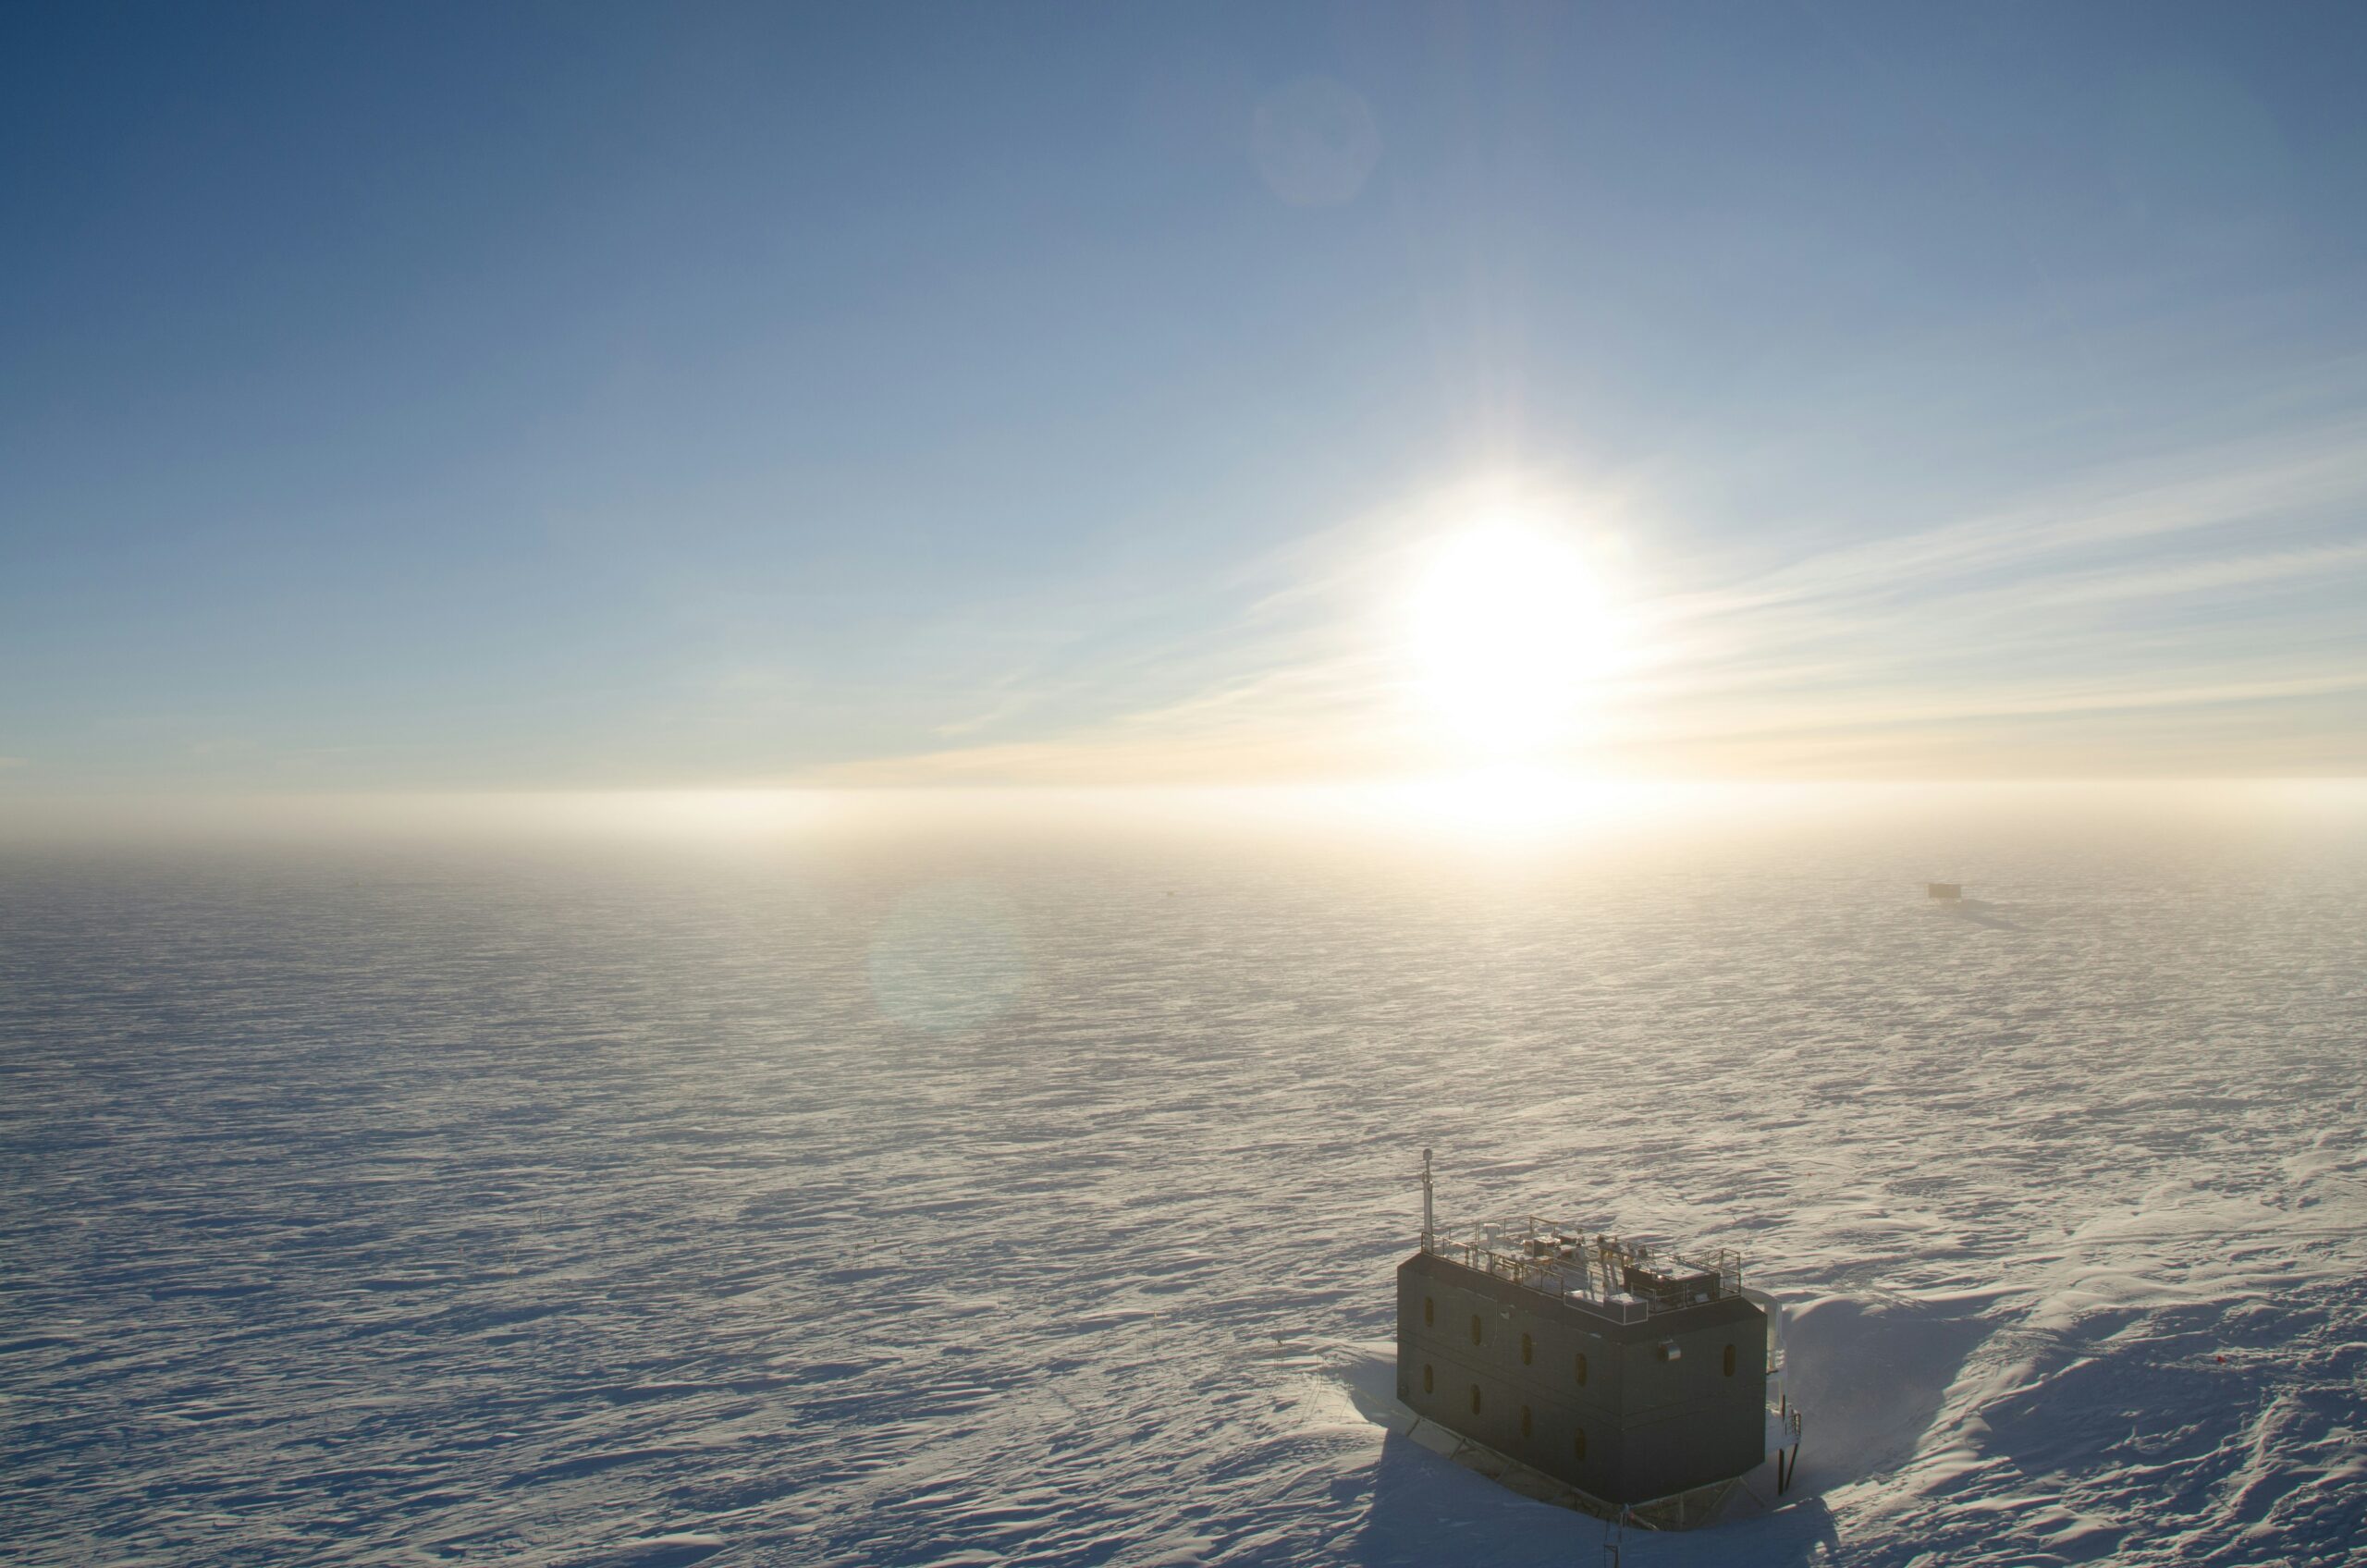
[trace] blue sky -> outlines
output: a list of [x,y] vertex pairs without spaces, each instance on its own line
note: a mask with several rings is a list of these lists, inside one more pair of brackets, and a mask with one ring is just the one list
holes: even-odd
[[1559,761],[1600,771],[1903,776],[2367,773],[2367,101],[2355,90],[2367,16],[2351,6],[1253,6],[9,7],[0,37],[0,790],[472,789],[897,782],[1247,782],[1451,767],[1454,747],[1404,702],[1392,607],[1427,540],[1514,493],[1599,560],[1635,645]]

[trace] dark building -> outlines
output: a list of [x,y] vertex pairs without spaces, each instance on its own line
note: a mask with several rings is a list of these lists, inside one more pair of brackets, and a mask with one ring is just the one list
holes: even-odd
[[1466,1240],[1444,1241],[1430,1227],[1426,1153],[1424,1243],[1397,1268],[1399,1397],[1421,1417],[1613,1509],[1688,1496],[1712,1511],[1729,1485],[1764,1462],[1797,1441],[1798,1419],[1782,1397],[1776,1304],[1742,1287],[1739,1257],[1729,1252],[1697,1260],[1658,1256],[1626,1242],[1539,1225],[1482,1226]]

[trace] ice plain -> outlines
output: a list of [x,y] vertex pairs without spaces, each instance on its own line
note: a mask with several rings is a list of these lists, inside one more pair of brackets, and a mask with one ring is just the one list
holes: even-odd
[[[1555,1564],[1600,1562],[1601,1524],[1502,1491],[1392,1430],[1391,1269],[1412,1243],[1417,1149],[1438,1149],[1446,1217],[1530,1211],[1747,1252],[1751,1280],[1793,1302],[1793,1382],[1809,1414],[1799,1485],[1777,1511],[1690,1536],[1627,1536],[1626,1564],[2367,1562],[2367,811],[2256,797],[2207,808],[2144,802],[1641,829],[1520,849],[1243,828],[814,833],[748,844],[386,841],[0,845],[0,1512],[9,1560],[31,1563],[1044,1564]],[[1962,908],[1925,903],[1924,876],[1965,880]]]

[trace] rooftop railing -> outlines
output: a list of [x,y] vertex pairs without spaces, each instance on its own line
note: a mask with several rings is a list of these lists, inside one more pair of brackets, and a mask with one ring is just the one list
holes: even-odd
[[1742,1259],[1735,1249],[1723,1248],[1704,1254],[1655,1254],[1649,1246],[1614,1236],[1542,1224],[1533,1216],[1517,1225],[1482,1224],[1463,1237],[1435,1236],[1424,1249],[1474,1269],[1625,1324],[1742,1292]]

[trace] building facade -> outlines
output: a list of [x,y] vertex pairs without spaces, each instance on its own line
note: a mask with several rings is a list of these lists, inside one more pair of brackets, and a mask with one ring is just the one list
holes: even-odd
[[[1770,1316],[1739,1289],[1739,1268],[1659,1267],[1615,1241],[1528,1236],[1515,1245],[1483,1243],[1424,1248],[1397,1270],[1399,1396],[1418,1415],[1611,1506],[1641,1504],[1736,1479],[1769,1458]],[[1568,1289],[1581,1276],[1594,1283]]]

